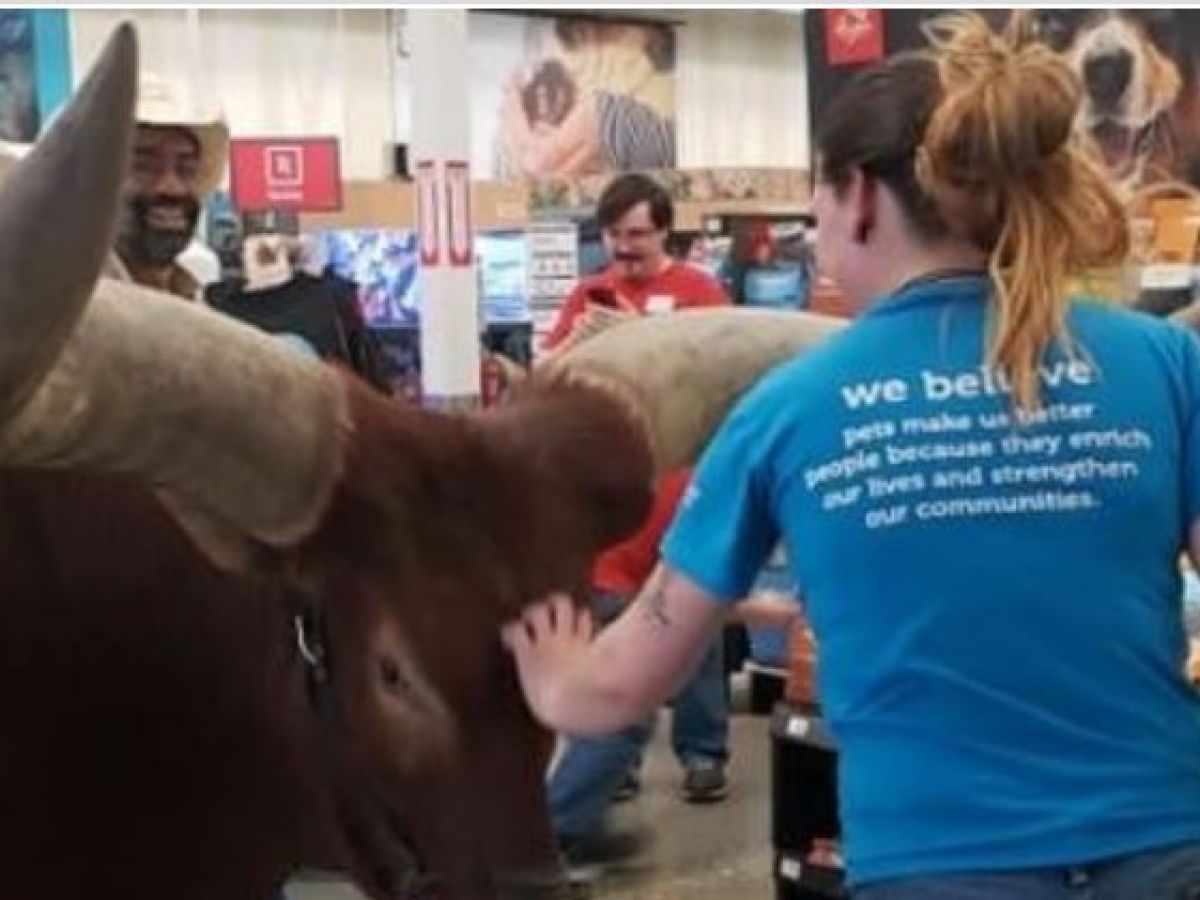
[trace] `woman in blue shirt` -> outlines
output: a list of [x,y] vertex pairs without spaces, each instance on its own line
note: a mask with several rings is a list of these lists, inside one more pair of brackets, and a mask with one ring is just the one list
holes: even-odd
[[722,622],[723,607],[744,595],[777,540],[783,540],[821,650],[819,694],[841,752],[840,800],[850,881],[861,900],[989,900],[993,898],[1149,900],[1200,897],[1200,700],[1185,680],[1178,554],[1200,548],[1200,342],[1178,326],[1129,312],[1069,301],[1065,286],[1071,276],[1122,260],[1129,245],[1122,205],[1071,128],[1080,97],[1079,81],[1061,58],[1015,33],[997,37],[979,17],[959,15],[932,32],[933,52],[895,57],[854,81],[827,115],[819,138],[818,261],[863,313],[848,329],[769,374],[739,403],[706,451],[663,550],[664,564],[633,608],[595,640],[566,597],[551,597],[505,631],[534,714],[560,732],[599,734],[635,720],[671,694]]

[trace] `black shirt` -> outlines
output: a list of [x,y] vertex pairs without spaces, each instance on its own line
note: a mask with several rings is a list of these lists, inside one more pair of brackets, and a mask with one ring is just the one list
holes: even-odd
[[271,334],[301,339],[320,359],[340,361],[376,387],[386,391],[387,383],[381,371],[373,338],[367,329],[358,306],[355,283],[333,276],[314,277],[301,272],[283,284],[262,290],[246,291],[244,281],[224,281],[209,287],[205,299],[212,308]]

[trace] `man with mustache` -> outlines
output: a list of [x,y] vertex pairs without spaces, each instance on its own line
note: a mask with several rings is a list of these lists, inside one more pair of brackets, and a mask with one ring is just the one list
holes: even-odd
[[679,309],[726,304],[730,302],[721,284],[700,269],[674,259],[665,250],[674,215],[673,204],[667,190],[648,175],[627,172],[612,181],[598,199],[597,217],[611,264],[602,272],[581,281],[567,298],[543,345],[547,351],[557,351],[630,315],[659,314]]
[[229,136],[227,127],[219,114],[199,111],[186,105],[175,86],[149,75],[139,85],[136,132],[132,162],[123,189],[123,202],[116,237],[114,266],[120,275],[141,284],[189,299],[199,299],[200,284],[177,260],[193,239],[203,199],[220,183],[226,162]]
[[[641,173],[620,175],[605,189],[598,202],[597,217],[611,262],[602,273],[583,279],[569,296],[544,344],[553,353],[639,315],[658,315],[689,308],[729,304],[724,288],[706,272],[671,257],[665,247],[675,212],[669,194],[657,181]],[[567,858],[573,881],[590,881],[591,867],[637,851],[637,843],[604,833],[603,820],[608,802],[636,794],[641,753],[652,733],[652,719],[608,737],[570,740],[547,781],[553,828]],[[721,640],[709,648],[691,681],[677,694],[672,722],[672,746],[685,772],[680,793],[687,802],[704,803],[722,800],[728,790],[725,769],[727,754],[728,714]],[[591,576],[591,602],[594,615],[602,624],[614,619],[641,588],[658,561],[658,540],[670,522],[691,473],[680,469],[660,480],[654,508],[638,533],[602,554],[595,562]]]

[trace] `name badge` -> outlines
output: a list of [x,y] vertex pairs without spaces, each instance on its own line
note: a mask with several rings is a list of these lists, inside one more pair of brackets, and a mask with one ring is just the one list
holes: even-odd
[[646,303],[645,308],[646,314],[651,315],[665,314],[674,311],[676,303],[675,299],[672,295],[657,294],[648,296]]

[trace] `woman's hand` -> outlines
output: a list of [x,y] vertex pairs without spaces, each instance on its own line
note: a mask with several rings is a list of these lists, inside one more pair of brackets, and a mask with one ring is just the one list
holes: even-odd
[[521,619],[505,626],[502,631],[502,639],[515,658],[521,685],[533,714],[551,728],[555,728],[559,712],[557,699],[561,693],[560,688],[568,682],[574,669],[582,663],[594,635],[594,625],[590,612],[579,608],[566,594],[555,594],[526,609]]
[[720,629],[725,608],[714,598],[670,570],[661,568],[630,607],[593,639],[592,615],[577,608],[565,594],[555,594],[528,609],[519,621],[504,625],[501,637],[515,657],[521,685],[534,716],[552,730],[580,738],[610,734],[644,718],[677,691]]

